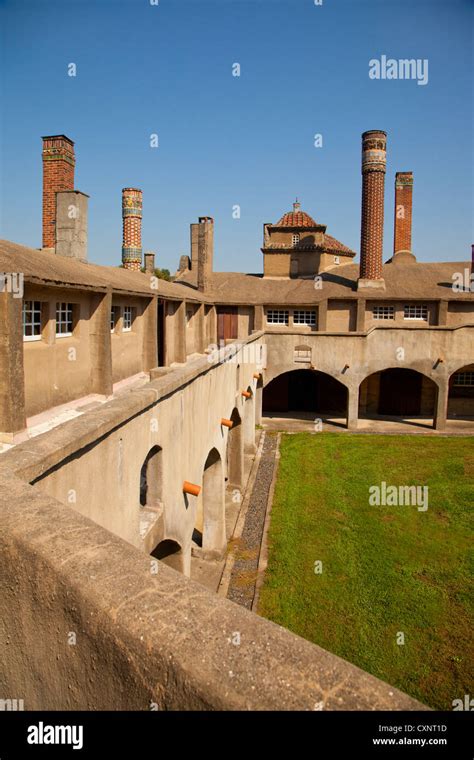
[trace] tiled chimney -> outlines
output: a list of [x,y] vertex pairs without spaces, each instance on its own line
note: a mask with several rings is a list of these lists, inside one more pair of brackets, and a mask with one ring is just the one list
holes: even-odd
[[149,252],[145,252],[144,256],[145,264],[145,272],[149,274],[154,274],[155,268],[155,256],[154,252],[147,251]]
[[197,257],[197,286],[199,291],[203,291],[207,290],[210,276],[213,270],[213,251],[214,229],[214,220],[210,217],[199,217],[199,221],[198,225],[194,225],[197,229],[198,256]]
[[358,283],[358,288],[386,288],[382,275],[383,235],[384,207],[384,183],[386,167],[386,132],[379,130],[373,130],[362,133],[362,202],[361,225],[360,277]]
[[134,188],[123,188],[122,193],[123,240],[122,251],[122,262],[125,269],[140,271],[142,262],[142,248],[141,235],[142,213],[142,190]]
[[43,227],[42,244],[43,248],[54,248],[56,239],[56,193],[60,191],[67,191],[74,190],[74,169],[75,165],[74,142],[64,135],[42,136],[43,144],[42,156],[43,162]]
[[413,172],[397,172],[395,178],[395,199],[394,222],[394,255],[401,251],[411,251],[412,217]]

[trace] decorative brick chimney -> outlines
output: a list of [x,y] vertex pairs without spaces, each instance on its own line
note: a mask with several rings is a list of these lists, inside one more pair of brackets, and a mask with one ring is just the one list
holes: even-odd
[[402,251],[404,252],[411,251],[412,217],[413,172],[397,172],[395,178],[395,198],[394,221],[394,255]]
[[74,173],[75,163],[74,142],[64,135],[42,136],[43,144],[42,156],[43,162],[43,227],[42,244],[43,248],[54,249],[56,240],[56,192],[74,190]]
[[123,188],[122,193],[123,240],[122,251],[122,262],[125,269],[140,271],[142,263],[142,248],[141,235],[142,213],[142,190],[134,188]]
[[362,202],[361,225],[360,277],[358,283],[358,288],[386,288],[382,275],[383,237],[384,205],[384,183],[386,167],[386,132],[379,130],[372,130],[362,133]]

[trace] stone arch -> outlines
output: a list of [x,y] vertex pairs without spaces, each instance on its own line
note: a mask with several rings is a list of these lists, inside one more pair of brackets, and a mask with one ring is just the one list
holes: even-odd
[[346,417],[348,400],[348,389],[346,384],[329,373],[307,368],[293,368],[275,376],[263,387],[263,413],[294,412],[305,412],[329,414],[339,414]]
[[173,539],[167,538],[160,541],[151,553],[151,556],[161,561],[165,564],[181,573],[185,573],[184,562],[184,556],[181,545]]
[[162,448],[157,445],[152,447],[148,453],[142,465],[140,473],[140,506],[155,509],[160,509],[162,505],[163,473],[163,465]]
[[418,417],[435,417],[438,391],[438,383],[427,375],[417,370],[407,367],[387,367],[370,374],[363,379],[359,387],[359,417],[367,416],[372,417]]
[[243,487],[244,473],[244,439],[242,419],[236,406],[230,416],[233,425],[228,434],[226,454],[227,472],[227,481],[228,485],[239,489]]
[[225,485],[222,460],[217,448],[212,448],[208,455],[203,468],[202,490],[197,502],[195,528],[193,536],[195,542],[202,547],[202,555],[207,558],[220,558],[225,550],[226,542],[225,515]]
[[448,418],[455,419],[471,419],[474,415],[474,362],[462,366],[453,371],[449,378],[448,391],[447,414]]

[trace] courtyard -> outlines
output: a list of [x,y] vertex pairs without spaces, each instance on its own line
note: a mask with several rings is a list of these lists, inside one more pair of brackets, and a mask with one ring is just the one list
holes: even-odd
[[[268,535],[268,563],[258,602],[258,613],[398,687],[433,708],[451,710],[453,701],[468,693],[474,664],[469,654],[471,604],[468,591],[473,568],[469,545],[470,512],[474,498],[474,437],[375,435],[300,432],[293,434],[281,433],[280,457]],[[382,485],[427,487],[427,509],[415,503],[375,505],[369,494]]]

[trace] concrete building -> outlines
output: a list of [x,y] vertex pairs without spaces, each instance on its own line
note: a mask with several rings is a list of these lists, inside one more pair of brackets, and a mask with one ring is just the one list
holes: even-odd
[[[243,612],[173,574],[150,580],[142,560],[150,556],[190,576],[192,555],[215,560],[226,555],[229,489],[243,490],[256,449],[255,427],[266,413],[304,413],[342,418],[349,429],[356,430],[361,417],[384,418],[428,417],[438,432],[450,421],[474,418],[474,303],[468,262],[420,263],[411,249],[412,172],[396,174],[394,256],[383,264],[382,255],[386,134],[378,130],[363,134],[361,264],[354,263],[355,252],[334,238],[296,203],[275,225],[264,223],[263,274],[219,273],[213,269],[214,219],[203,216],[191,225],[191,255],[183,257],[173,283],[156,278],[154,256],[147,252],[142,272],[141,190],[123,189],[123,267],[98,266],[87,261],[87,196],[74,188],[74,143],[63,135],[44,138],[43,248],[39,250],[0,240],[0,271],[5,274],[0,300],[0,461],[0,499],[6,539],[4,556],[17,556],[21,546],[52,584],[61,575],[61,594],[70,594],[74,573],[80,568],[81,610],[88,613],[86,657],[120,660],[118,671],[123,682],[146,683],[146,694],[164,706],[256,707],[252,673],[258,673],[259,685],[273,677],[271,693],[259,706],[306,707],[330,686],[329,672],[336,673],[341,702],[329,700],[331,706],[413,708],[417,703],[358,670],[260,619],[249,622]],[[91,697],[79,667],[73,668],[76,690],[68,694],[64,684],[42,700],[13,656],[4,666],[4,680],[37,707],[144,707],[136,686],[118,701],[113,696],[113,668],[104,663],[92,678],[98,689]],[[145,620],[140,640],[129,610],[120,615],[120,631],[113,627],[114,615],[127,598],[126,577],[137,595],[146,594],[161,619],[173,618],[171,637],[211,605],[214,616],[179,649]],[[51,604],[51,620],[39,620],[44,642],[33,654],[37,673],[56,646],[56,624],[71,626],[71,607],[60,599]],[[226,630],[251,630],[255,647],[234,666],[213,638],[219,624]],[[24,636],[36,636],[33,577],[19,568],[15,577],[32,620]],[[16,600],[8,592],[2,612],[9,637],[16,635]],[[239,683],[220,691],[220,662],[239,673]],[[86,537],[85,557],[62,570],[63,555],[82,551],[73,532]],[[119,655],[124,640],[136,659],[141,677]],[[109,542],[117,564],[107,577],[102,548]],[[203,676],[192,657],[195,650],[206,652],[209,667]],[[156,664],[145,676],[143,636]],[[298,686],[307,667],[316,675],[307,689]],[[62,534],[49,546],[44,540],[53,523]],[[163,587],[180,599],[178,613],[163,595]],[[157,674],[169,654],[174,663],[171,675]],[[267,640],[274,640],[276,662],[265,650]],[[104,621],[104,639],[93,627],[99,618]],[[13,583],[12,566],[6,560],[5,577]],[[167,679],[176,683],[176,690],[162,691]],[[293,682],[287,694],[277,683]],[[287,664],[290,650],[302,655]],[[97,580],[91,588],[88,573]]]

